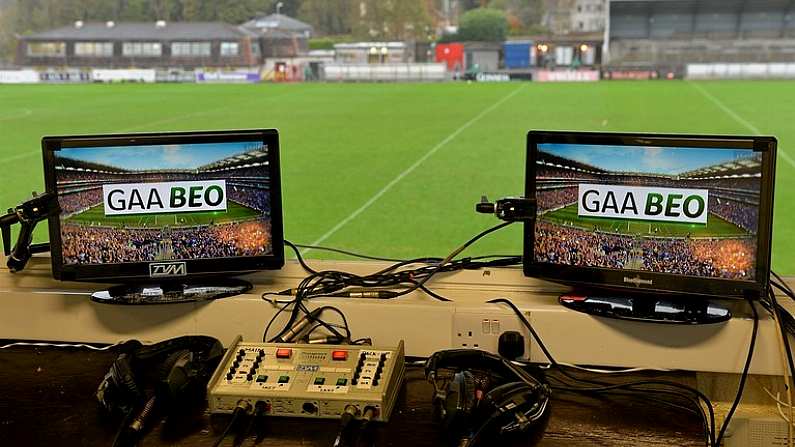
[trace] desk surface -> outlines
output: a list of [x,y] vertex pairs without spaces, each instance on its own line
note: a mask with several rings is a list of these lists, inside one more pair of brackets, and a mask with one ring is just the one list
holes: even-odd
[[[102,416],[93,395],[99,382],[117,355],[113,351],[100,352],[70,348],[61,349],[53,348],[14,347],[0,350],[0,442],[4,445],[59,445],[110,446],[117,423]],[[556,393],[553,400],[552,415],[545,435],[538,446],[701,446],[701,423],[696,416],[654,405],[646,401],[623,398],[592,398]],[[409,369],[405,388],[391,421],[377,430],[377,446],[441,446],[438,428],[431,420],[430,385],[424,380],[421,369]],[[211,446],[225,423],[225,418],[211,418],[201,410],[172,424],[157,424],[140,445]],[[310,421],[302,419],[268,419],[263,428],[265,435],[259,446],[331,446],[338,425],[333,421]],[[663,377],[686,378],[685,373]],[[253,436],[244,445],[255,445]],[[232,436],[223,445],[232,445]]]

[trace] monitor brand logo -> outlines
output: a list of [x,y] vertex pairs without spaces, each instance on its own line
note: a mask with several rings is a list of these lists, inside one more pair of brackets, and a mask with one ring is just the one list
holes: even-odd
[[150,263],[149,266],[150,277],[154,278],[161,277],[166,277],[187,276],[187,267],[185,262],[165,262],[163,263]]
[[638,287],[642,285],[653,285],[653,280],[645,279],[643,279],[638,276],[634,277],[624,277],[622,282],[632,284]]
[[690,189],[655,187],[578,184],[578,217],[596,217],[654,221],[664,221],[706,225],[708,216],[709,191],[704,189]]
[[146,183],[128,184],[109,184],[103,185],[103,204],[105,216],[144,214],[177,213],[186,212],[226,211],[227,205],[226,182],[222,180],[203,181]]

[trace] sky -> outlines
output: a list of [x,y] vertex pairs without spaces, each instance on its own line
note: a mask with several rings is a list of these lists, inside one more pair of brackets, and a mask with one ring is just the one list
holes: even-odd
[[577,161],[610,171],[627,172],[636,172],[673,175],[753,155],[751,150],[730,149],[626,146],[563,144],[538,144],[539,150],[572,160]]
[[123,146],[84,148],[66,148],[61,150],[58,155],[60,157],[89,162],[130,170],[159,170],[182,169],[194,169],[228,157],[250,151],[252,142],[236,142],[234,143],[222,143],[175,145]]

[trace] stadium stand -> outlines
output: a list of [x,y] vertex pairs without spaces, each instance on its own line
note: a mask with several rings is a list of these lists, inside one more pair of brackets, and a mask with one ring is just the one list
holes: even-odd
[[682,68],[685,64],[696,63],[791,62],[795,47],[795,2],[788,0],[662,0],[656,1],[634,0],[611,0],[609,6],[609,19],[606,33],[607,51],[606,61],[610,66],[625,67]]

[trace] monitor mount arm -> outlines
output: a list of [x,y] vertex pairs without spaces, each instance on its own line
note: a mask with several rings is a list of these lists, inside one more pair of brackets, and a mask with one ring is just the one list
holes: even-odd
[[[13,208],[8,209],[8,213],[0,217],[0,231],[2,235],[3,252],[7,258],[7,266],[12,273],[23,270],[32,255],[36,253],[46,252],[50,250],[50,243],[32,244],[34,230],[37,224],[55,214],[60,210],[55,194],[49,193],[38,195],[34,192],[32,198]],[[11,227],[18,222],[21,227],[15,245],[11,249]]]
[[536,199],[525,198],[521,197],[508,197],[492,202],[484,195],[479,203],[477,203],[475,208],[476,212],[486,214],[494,214],[499,219],[510,222],[530,222],[535,221],[537,212],[537,204]]

